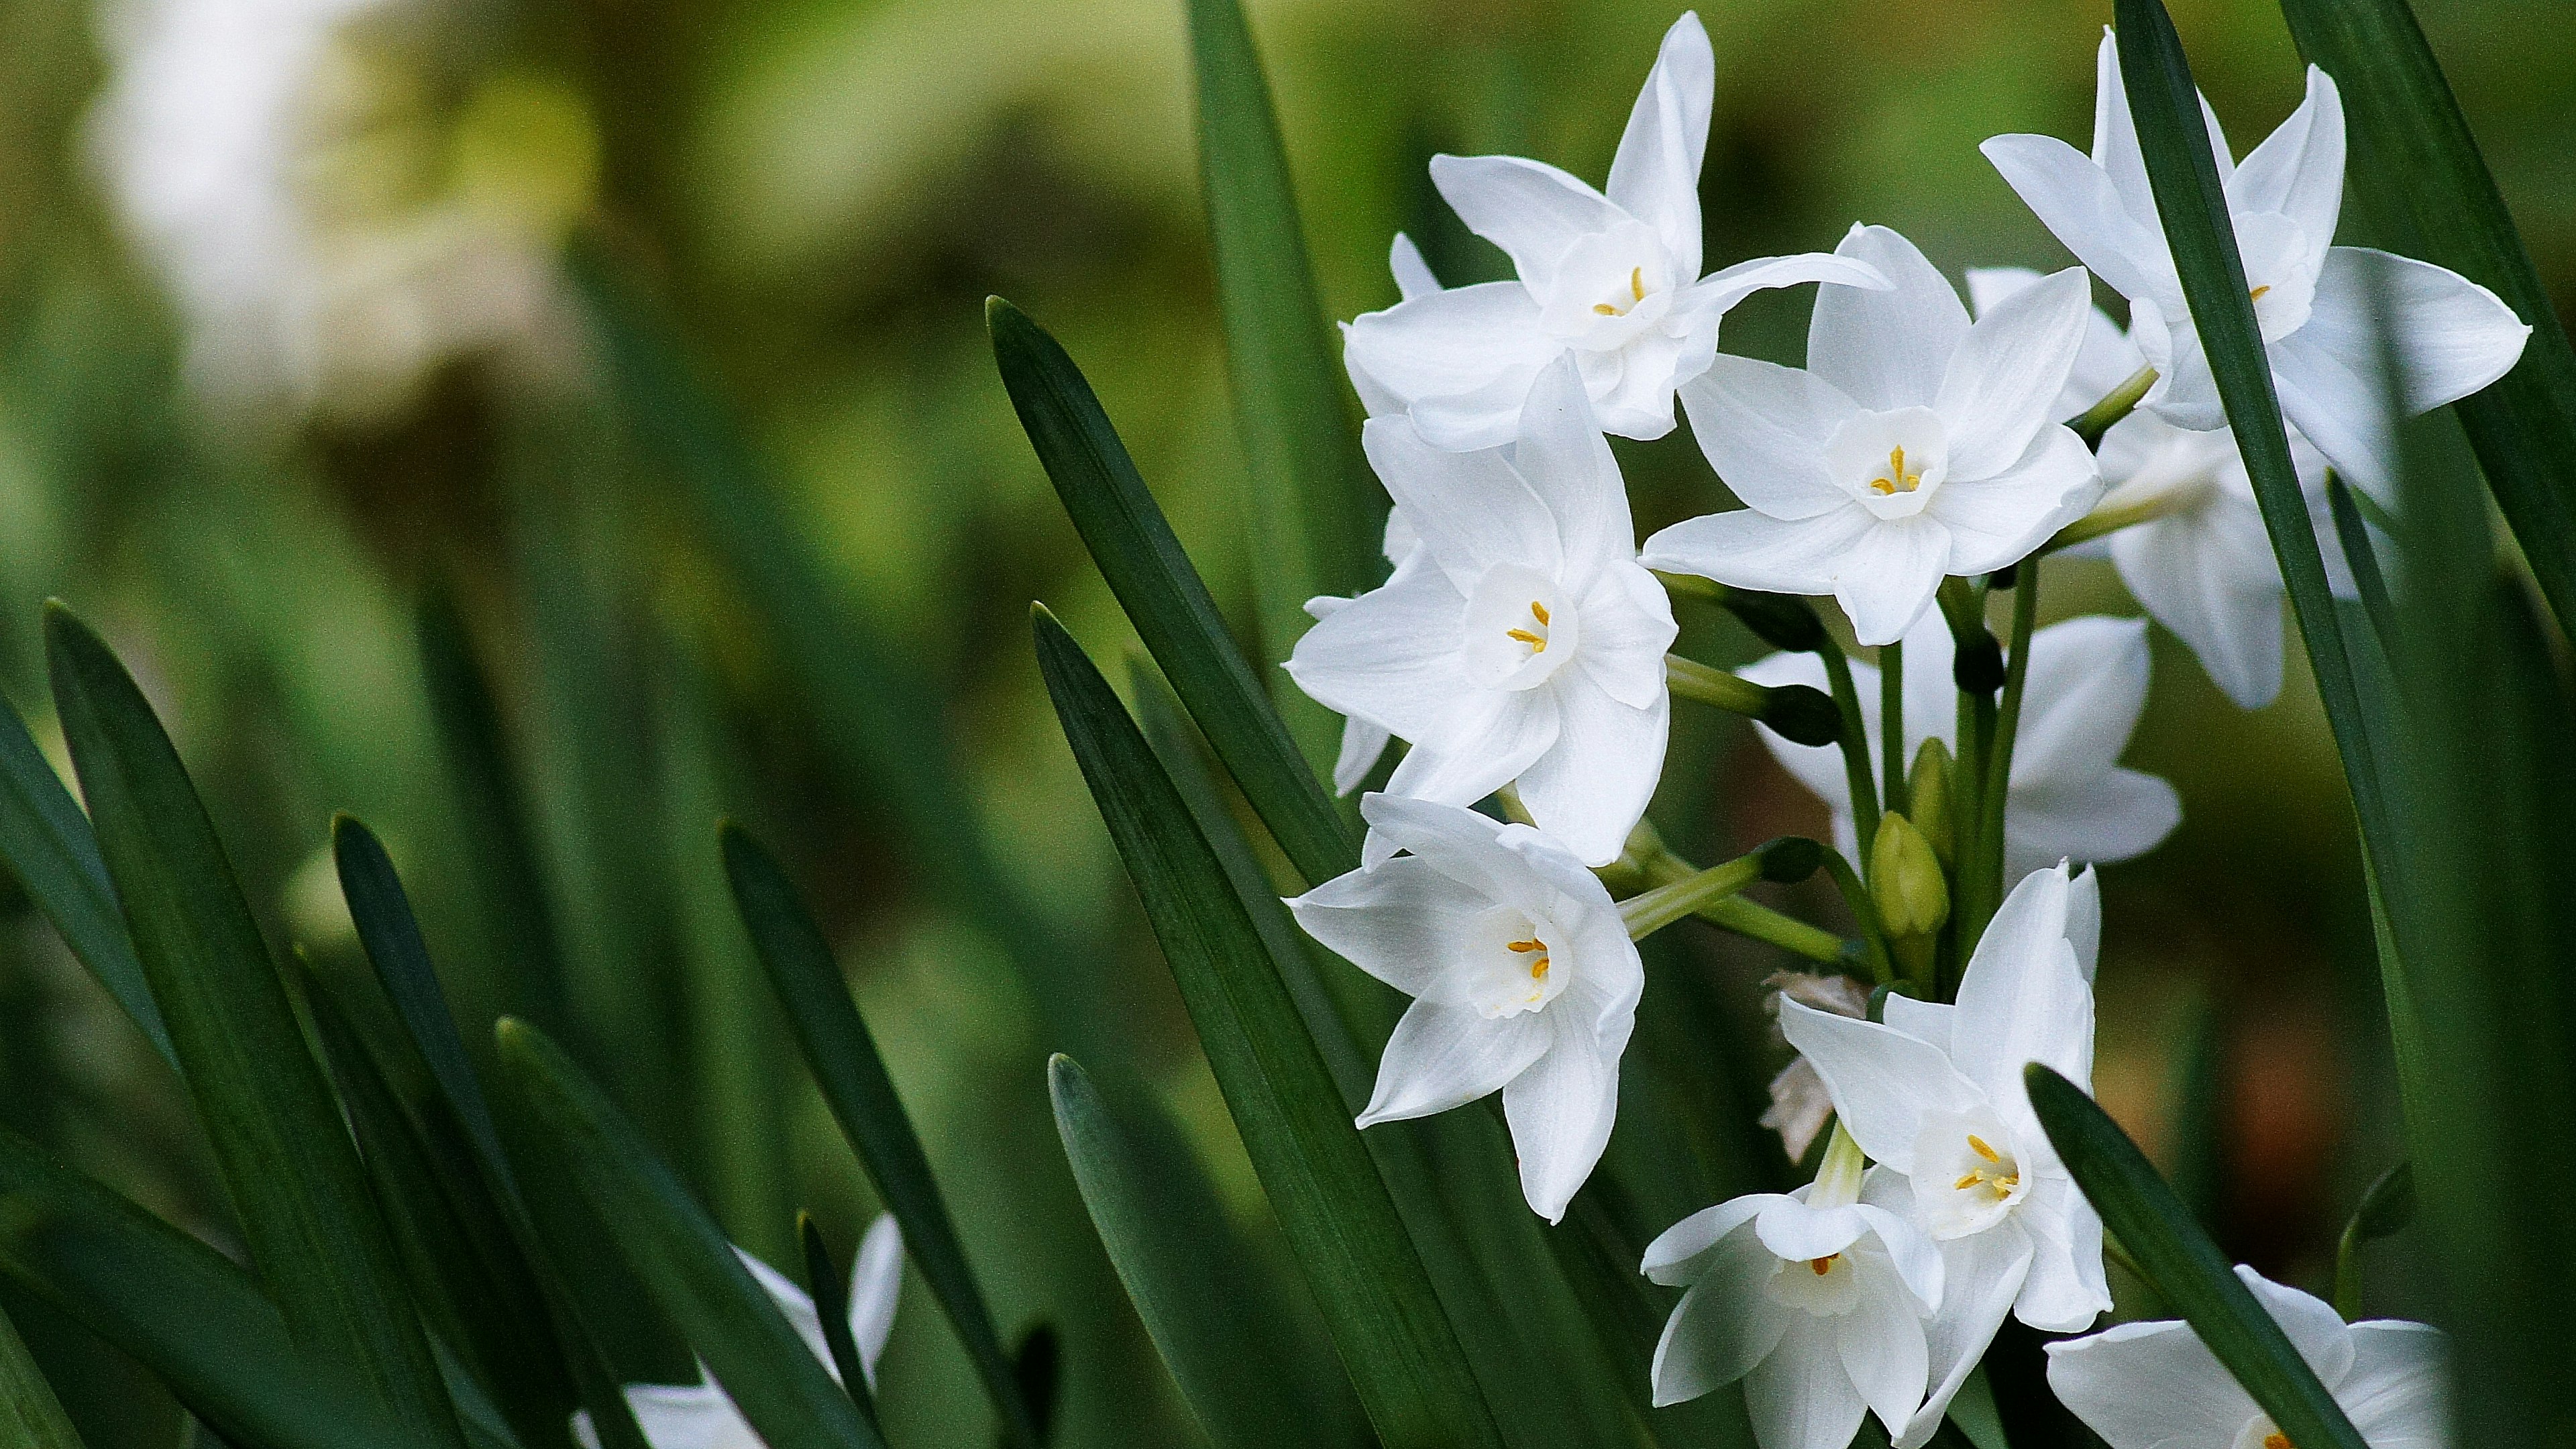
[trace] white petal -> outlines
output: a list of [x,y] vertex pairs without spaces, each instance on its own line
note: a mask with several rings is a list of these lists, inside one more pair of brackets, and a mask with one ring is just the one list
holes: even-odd
[[1640,1272],[1651,1281],[1666,1287],[1696,1282],[1716,1271],[1717,1260],[1710,1255],[1735,1229],[1750,1222],[1777,1194],[1753,1194],[1732,1199],[1691,1214],[1665,1230],[1644,1251]]
[[2065,868],[2035,871],[2015,886],[1986,928],[1961,979],[1953,1019],[1952,1062],[2002,1110],[2026,1102],[2021,1073],[2027,1063],[2042,1062],[2089,1088],[2094,1015],[2090,989],[2081,976],[2065,936],[2071,883]]
[[1970,317],[1953,288],[1910,241],[1888,228],[1855,226],[1837,248],[1837,255],[1870,264],[1893,285],[1885,292],[1854,287],[1821,288],[1812,312],[1808,344],[1808,367],[1863,407],[1881,411],[1932,405],[1949,359],[1969,331]]
[[1576,241],[1589,234],[1605,230],[1626,218],[1619,208],[1583,182],[1555,167],[1523,158],[1504,156],[1459,157],[1439,154],[1430,161],[1430,174],[1436,187],[1471,231],[1500,247],[1512,257],[1521,280],[1533,296],[1545,296],[1552,287],[1557,264]]
[[2014,788],[2085,779],[2104,772],[2124,749],[2143,709],[2149,681],[2149,654],[2144,620],[2086,616],[2049,626],[2035,634],[2012,773]]
[[2312,310],[2311,324],[2267,349],[2284,418],[2327,457],[2348,482],[2377,498],[2391,497],[2395,484],[2397,443],[2394,421],[2372,361],[2375,351],[2349,356],[2330,347],[2331,326],[2320,329]]
[[866,1231],[852,1265],[848,1320],[853,1346],[857,1349],[863,1372],[872,1388],[875,1381],[875,1370],[891,1332],[903,1274],[903,1242],[899,1227],[892,1213],[881,1213]]
[[1658,1342],[1651,1366],[1652,1402],[1657,1408],[1694,1399],[1743,1377],[1775,1350],[1796,1311],[1759,1293],[1757,1272],[1767,1273],[1778,1262],[1749,1231],[1732,1235],[1712,1254],[1718,1264],[1692,1285],[1675,1307]]
[[1346,719],[1333,772],[1333,782],[1337,795],[1347,795],[1361,784],[1375,767],[1393,738],[1385,727],[1354,716]]
[[1631,215],[1655,228],[1673,259],[1676,274],[1695,275],[1700,261],[1701,225],[1698,184],[1712,108],[1714,61],[1708,35],[1696,14],[1687,11],[1668,29],[1655,64],[1635,103],[1608,176],[1606,197]]
[[651,1449],[762,1449],[762,1443],[733,1403],[713,1382],[685,1388],[653,1385],[627,1385],[623,1391],[640,1429]]
[[1363,795],[1359,809],[1374,841],[1383,841],[1388,854],[1405,849],[1451,879],[1489,900],[1512,900],[1523,865],[1499,840],[1504,822],[1454,804],[1433,802],[1384,791]]
[[2087,513],[2101,493],[2096,460],[2070,428],[2048,423],[2016,465],[1990,478],[1946,481],[1924,511],[1950,531],[1954,545],[1948,571],[1959,574],[1988,572],[2023,558],[2058,529]]
[[2338,88],[2330,76],[2313,64],[2307,68],[2306,93],[2300,106],[2239,165],[2225,187],[2229,210],[2236,215],[2276,212],[2288,216],[2321,254],[2330,242],[2339,218],[2345,170],[2345,122]]
[[1904,1427],[1922,1401],[1927,1377],[1927,1351],[1924,1327],[1904,1292],[1891,1280],[1882,1291],[1866,1292],[1838,1324],[1837,1353],[1857,1392],[1893,1434]]
[[[1603,433],[1649,442],[1669,434],[1674,426],[1673,399],[1677,379],[1703,371],[1714,354],[1714,331],[1697,338],[1650,331],[1611,353],[1579,352],[1571,354],[1586,364],[1583,375],[1595,416]],[[1599,365],[1616,362],[1615,376],[1604,385],[1601,380],[1610,373]]]
[[1893,284],[1869,262],[1828,253],[1805,253],[1779,257],[1757,258],[1730,265],[1697,281],[1676,305],[1676,315],[1691,317],[1697,325],[1713,327],[1714,319],[1757,291],[1813,282],[1886,291]]
[[1541,326],[1539,307],[1517,282],[1496,282],[1410,295],[1395,308],[1361,315],[1345,328],[1346,359],[1351,367],[1364,370],[1404,406],[1423,398],[1452,397],[1476,392],[1508,374],[1521,374],[1521,385],[1562,348]]
[[1833,593],[1851,622],[1858,643],[1874,646],[1899,640],[1930,606],[1939,584],[1952,562],[1952,533],[1939,519],[1926,514],[1907,519],[1879,521],[1855,538],[1836,563]]
[[[1936,1245],[1912,1222],[1881,1205],[1889,1188],[1872,1189],[1873,1183],[1865,1180],[1863,1201],[1852,1209],[1868,1226],[1888,1253],[1888,1259],[1905,1291],[1912,1296],[1923,1313],[1937,1312],[1946,1288],[1944,1266]],[[1891,1168],[1872,1168],[1870,1177],[1880,1183],[1903,1177]]]
[[1495,898],[1441,870],[1430,858],[1396,857],[1331,879],[1286,903],[1302,928],[1319,942],[1370,975],[1414,997],[1432,993],[1478,921],[1491,909]]
[[2023,787],[2016,779],[2008,804],[2007,872],[2010,879],[2065,859],[2105,864],[2132,859],[2157,847],[2181,821],[2181,806],[2175,789],[2166,780],[2126,768],[2118,768],[2082,784]]
[[1841,1121],[1868,1156],[1904,1172],[1913,1171],[1912,1148],[1926,1110],[1964,1111],[1983,1097],[1952,1065],[1939,1048],[1888,1026],[1820,1011],[1783,998],[1778,1022],[1789,1043],[1807,1057],[1824,1079]]
[[1643,710],[1617,701],[1579,666],[1562,671],[1546,688],[1556,697],[1560,722],[1556,743],[1517,777],[1521,798],[1536,824],[1588,865],[1605,866],[1618,858],[1660,780],[1668,735],[1670,697],[1660,694]]
[[1634,562],[1620,562],[1604,570],[1581,601],[1581,641],[1577,665],[1621,703],[1645,708],[1666,695],[1665,654],[1678,634],[1667,593],[1651,572]]
[[1848,1449],[1867,1409],[1839,1358],[1832,1321],[1794,1312],[1778,1345],[1745,1379],[1746,1408],[1758,1443],[1765,1449]]
[[2308,323],[2295,336],[2310,339],[2357,370],[2375,369],[2382,344],[2371,317],[2375,294],[2385,296],[2390,318],[2388,333],[2403,367],[2407,410],[2419,413],[2479,391],[2509,371],[2519,359],[2530,329],[2493,291],[2436,265],[2365,248],[2333,247],[2324,258]]
[[2033,1238],[2035,1255],[2014,1306],[2015,1317],[2044,1332],[2081,1332],[2113,1306],[2104,1267],[2103,1227],[2097,1213],[2062,1170],[2051,1169],[2040,1176],[2016,1216]]
[[2042,427],[2052,423],[2056,401],[2075,365],[2091,310],[2089,277],[2081,267],[2065,269],[2001,301],[1973,324],[1961,346],[1950,358],[1933,406],[1947,428],[1949,472],[1953,479],[1986,479],[2019,463]]
[[1373,1097],[1356,1121],[1360,1127],[1436,1114],[1479,1099],[1503,1088],[1525,1073],[1548,1048],[1550,1036],[1543,1011],[1488,1019],[1474,1009],[1425,998],[1416,1000],[1401,1017],[1382,1054]]
[[1446,731],[1417,741],[1390,776],[1386,793],[1459,806],[1474,804],[1515,778],[1551,748],[1558,735],[1560,716],[1553,692],[1535,689],[1524,691],[1482,691],[1467,697]]
[[1476,685],[1464,675],[1457,656],[1465,599],[1427,559],[1398,569],[1388,583],[1331,612],[1299,639],[1285,668],[1302,691],[1337,712],[1368,720],[1411,740],[1441,735]]
[[[2106,25],[2096,56],[2096,98],[2092,147],[2089,158],[2109,179],[2122,206],[2143,225],[2154,226],[2157,215],[2125,87],[2112,28]],[[2223,167],[2230,154],[2221,146],[2212,148]]]
[[1952,1039],[1952,1019],[1956,1009],[1951,1004],[1922,1001],[1899,992],[1891,992],[1884,1003],[1884,1024],[1893,1029],[1926,1042],[1947,1053]]
[[2355,1359],[2349,1372],[2334,1388],[2335,1398],[2373,1449],[2436,1449],[2447,1441],[2446,1385],[2447,1347],[2444,1335],[2425,1325],[2391,1319],[2355,1323],[2350,1330]]
[[1603,567],[1635,558],[1635,535],[1622,476],[1594,416],[1573,356],[1567,353],[1541,371],[1525,403],[1518,438],[1511,455],[1512,468],[1552,515],[1564,565],[1563,578],[1568,587],[1582,590]]
[[1431,445],[1408,420],[1375,417],[1363,425],[1363,447],[1379,477],[1463,599],[1491,565],[1511,562],[1553,575],[1562,567],[1561,547],[1553,514],[1498,450],[1454,452]]
[[2186,1324],[2175,1320],[2124,1324],[2081,1339],[2047,1344],[2049,1385],[2063,1404],[2114,1449],[2232,1449],[2238,1435],[2260,1411]]
[[2067,906],[2066,935],[2075,956],[2079,971],[2088,986],[2095,981],[2101,935],[2102,915],[2098,873],[2087,865],[2077,873],[2070,884]]
[[1626,1045],[1629,1022],[1620,1020],[1609,1034],[1596,1034],[1592,1025],[1550,1008],[1521,1018],[1548,1021],[1554,1033],[1554,1044],[1504,1090],[1504,1110],[1519,1161],[1519,1177],[1530,1209],[1552,1224],[1561,1220],[1572,1197],[1590,1175],[1607,1144],[1616,1115],[1619,1059]]
[[1850,505],[1850,494],[1834,482],[1826,467],[1823,449],[1840,425],[1860,410],[1857,404],[1817,374],[1742,357],[1720,354],[1701,376],[1682,386],[1680,396],[1700,449],[1729,489],[1748,506],[1779,520],[1802,520]]
[[1937,1430],[1952,1400],[1979,1362],[2010,1309],[2028,1271],[2032,1249],[2029,1237],[2009,1218],[1991,1230],[1940,1243],[1946,1286],[1940,1310],[1926,1325],[1928,1392],[1920,1409],[1897,1437],[1895,1449],[1920,1449]]
[[1389,265],[1401,299],[1408,301],[1443,290],[1415,242],[1405,233],[1397,232],[1390,247]]
[[2018,134],[1990,137],[1979,149],[2029,208],[2073,255],[2113,290],[2132,300],[2171,291],[2170,266],[2162,240],[2125,207],[2112,178],[2077,150],[2054,137]]
[[1836,573],[1860,539],[1879,524],[1866,510],[1855,503],[1821,516],[1788,523],[1749,509],[1683,520],[1648,538],[1639,560],[1651,569],[1694,574],[1741,587],[1781,593],[1812,595],[1831,593]]
[[2342,1383],[2354,1366],[2356,1355],[2352,1331],[2330,1305],[2311,1294],[2273,1282],[2250,1267],[2239,1264],[2235,1273],[2263,1306],[2330,1391]]
[[2151,616],[2189,644],[2214,682],[2242,709],[2260,709],[2277,696],[2283,677],[2283,585],[2258,508],[2248,500],[2229,495],[2213,498],[2188,512],[2117,532],[2107,542],[2122,580]]
[[1852,1206],[1816,1208],[1795,1197],[1784,1197],[1770,1203],[1755,1217],[1755,1230],[1766,1247],[1783,1260],[1810,1261],[1839,1253],[1869,1234],[1873,1225]]

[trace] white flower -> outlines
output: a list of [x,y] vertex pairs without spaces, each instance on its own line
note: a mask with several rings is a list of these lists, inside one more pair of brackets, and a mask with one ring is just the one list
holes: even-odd
[[1404,418],[1372,418],[1363,430],[1366,451],[1404,519],[1422,538],[1385,585],[1327,613],[1297,644],[1286,667],[1304,692],[1340,713],[1367,719],[1413,745],[1387,786],[1388,793],[1465,806],[1514,781],[1535,822],[1590,865],[1615,860],[1659,780],[1670,715],[1663,654],[1677,632],[1663,588],[1636,560],[1633,528],[1618,468],[1595,424],[1572,360],[1562,358],[1540,374],[1513,447],[1454,453],[1430,446]]
[[1884,1197],[1903,1181],[1882,1169],[1863,1173],[1859,1150],[1838,1131],[1815,1182],[1788,1195],[1752,1194],[1698,1212],[1669,1228],[1646,1251],[1642,1271],[1658,1284],[1689,1286],[1667,1322],[1652,1364],[1653,1403],[1662,1406],[1698,1397],[1741,1377],[1751,1425],[1761,1449],[1847,1449],[1868,1410],[1894,1433],[1914,1415],[1923,1398],[1928,1362],[1923,1316],[1937,1310],[1944,1293],[1944,1269],[1937,1251]]
[[1555,1223],[1604,1151],[1616,1115],[1618,1071],[1642,988],[1642,966],[1616,906],[1597,878],[1560,844],[1527,825],[1504,824],[1462,808],[1370,793],[1361,808],[1373,831],[1405,851],[1324,883],[1287,903],[1306,932],[1371,975],[1416,998],[1385,1046],[1373,1097],[1357,1121],[1361,1127],[1439,1113],[1501,1090],[1526,1199],[1535,1212]]
[[1654,535],[1643,550],[1647,565],[1770,592],[1835,595],[1865,645],[1895,641],[1928,608],[1943,575],[1984,573],[2016,561],[2091,505],[2099,489],[2094,457],[2054,411],[2086,334],[2089,293],[2083,270],[2074,267],[2018,292],[1973,323],[1955,291],[1908,240],[1883,227],[1855,227],[1837,251],[1871,263],[1895,284],[1888,292],[1838,288],[1820,292],[1812,314],[1806,371],[1725,355],[1681,391],[1700,448],[1746,509],[1684,521]]
[[[2287,1449],[2289,1442],[2185,1322],[2157,1321],[2123,1324],[2086,1338],[2047,1344],[2049,1384],[2063,1403],[2114,1449]],[[2372,1449],[2441,1449],[2450,1442],[2444,1377],[2446,1338],[2429,1326],[2393,1319],[2345,1324],[2328,1304],[2308,1294],[2270,1281],[2246,1266],[2235,1270],[2310,1366]]]
[[[2417,413],[2476,392],[2514,366],[2530,329],[2491,291],[2440,267],[2368,249],[2331,246],[2344,190],[2345,128],[2338,90],[2329,75],[2311,65],[2302,106],[2237,166],[2213,115],[2204,114],[2282,412],[2357,485],[2385,487],[2393,464],[2390,425],[2377,393],[2380,328],[2372,320],[2374,292],[2383,290],[2391,313],[2388,338],[2403,365],[2406,407]],[[2131,304],[2131,332],[2161,375],[2145,401],[2181,427],[2206,430],[2225,425],[2225,415],[2163,234],[2110,34],[2098,52],[2095,134],[2090,158],[2054,137],[2003,135],[1984,142],[1983,152],[2064,245]]]
[[[2149,661],[2144,620],[2085,616],[2035,630],[2004,819],[2006,880],[2015,880],[2064,858],[2105,863],[2131,859],[2155,847],[2180,821],[2179,797],[2165,780],[2116,765],[2139,718],[2148,691]],[[1905,755],[1909,759],[1927,737],[1955,744],[1954,645],[1942,615],[1929,612],[1904,638]],[[1831,807],[1839,848],[1856,859],[1858,846],[1840,747],[1793,745],[1764,728],[1760,738],[1783,768]],[[1827,685],[1822,663],[1810,653],[1769,655],[1738,673],[1762,685]],[[1878,670],[1855,661],[1851,668],[1872,760],[1880,751]]]
[[[1379,760],[1394,736],[1385,727],[1357,715],[1347,716],[1333,773],[1336,794],[1346,795],[1358,787]],[[1390,509],[1383,536],[1382,551],[1390,565],[1401,568],[1406,558],[1421,546],[1419,538],[1398,509]],[[1319,621],[1353,602],[1341,596],[1320,596],[1307,600],[1304,607],[1309,616]]]
[[[622,1391],[651,1449],[763,1449],[763,1442],[701,1363],[699,1383],[687,1386],[629,1385]],[[872,1388],[876,1361],[889,1337],[902,1275],[903,1243],[894,1217],[880,1214],[864,1236],[854,1263],[849,1291],[849,1330]],[[837,1383],[838,1377],[812,1300],[798,1285],[738,1248],[736,1255]],[[599,1438],[586,1410],[573,1414],[574,1435],[586,1449],[599,1449]]]
[[2091,977],[2099,940],[2099,893],[2090,870],[2072,879],[2064,865],[2027,876],[2006,900],[1980,940],[1951,1006],[1890,994],[1882,1025],[1783,1001],[1780,1028],[1822,1077],[1840,1121],[1867,1154],[1906,1181],[1911,1217],[1939,1246],[1949,1291],[1929,1329],[1931,1394],[1897,1440],[1897,1449],[1918,1449],[1932,1434],[2008,1311],[2043,1332],[2081,1331],[2112,1306],[2102,1263],[2102,1224],[2060,1162],[2029,1105],[2021,1072],[2032,1061],[2044,1062],[2089,1091],[2094,1029]]
[[1756,290],[1811,281],[1884,286],[1869,268],[1820,254],[1752,260],[1701,278],[1702,231],[1698,184],[1711,109],[1714,61],[1706,33],[1695,14],[1686,13],[1669,31],[1623,135],[1604,194],[1555,167],[1517,157],[1434,157],[1432,181],[1467,226],[1511,255],[1519,279],[1439,291],[1426,270],[1399,268],[1399,282],[1412,281],[1398,307],[1359,317],[1345,328],[1346,365],[1373,414],[1401,407],[1434,445],[1457,450],[1509,443],[1533,380],[1556,358],[1572,354],[1603,427],[1622,436],[1651,440],[1671,431],[1674,387],[1710,364],[1723,313]]

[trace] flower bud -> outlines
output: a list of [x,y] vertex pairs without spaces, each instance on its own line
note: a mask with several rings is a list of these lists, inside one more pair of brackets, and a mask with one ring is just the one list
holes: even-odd
[[1778,884],[1795,884],[1808,878],[1821,866],[1824,846],[1812,839],[1792,836],[1775,839],[1758,848],[1753,854],[1759,864],[1762,880]]
[[1832,698],[1820,690],[1804,685],[1786,685],[1769,688],[1757,719],[1783,738],[1797,744],[1817,746],[1834,744],[1840,737],[1842,717]]
[[1980,628],[1975,638],[1959,645],[1954,656],[1953,667],[1954,683],[1960,691],[1973,695],[1990,695],[2001,689],[2006,677],[2006,668],[2000,644],[1991,632]]
[[1892,938],[1928,938],[1945,923],[1949,910],[1948,888],[1940,862],[1923,834],[1901,813],[1883,814],[1871,852],[1871,893],[1887,935]]
[[1952,818],[1953,794],[1953,761],[1943,740],[1927,737],[1917,754],[1907,780],[1907,815],[1946,869],[1955,861],[1955,836]]
[[1825,642],[1825,631],[1813,606],[1803,598],[1727,587],[1721,602],[1750,632],[1774,648],[1790,652],[1813,652]]

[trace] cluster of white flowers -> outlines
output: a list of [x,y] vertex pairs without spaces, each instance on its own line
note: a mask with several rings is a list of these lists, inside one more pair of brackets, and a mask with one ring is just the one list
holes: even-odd
[[[1337,785],[1352,790],[1396,737],[1410,745],[1381,792],[1364,797],[1364,866],[1289,903],[1314,937],[1415,1000],[1387,1047],[1362,1126],[1443,1111],[1501,1090],[1530,1207],[1555,1222],[1605,1151],[1644,972],[1619,905],[1594,871],[1621,861],[1663,773],[1674,623],[1657,570],[1757,592],[1834,598],[1861,646],[1901,646],[1902,753],[1880,754],[1879,681],[1862,665],[1845,697],[1868,746],[1765,743],[1832,811],[1840,850],[1858,857],[1851,764],[1959,742],[1949,581],[2032,564],[2050,545],[2096,535],[2142,607],[2187,643],[2232,700],[2257,708],[2281,688],[2283,584],[2167,249],[2107,33],[2091,156],[2045,136],[1995,137],[1984,152],[2083,266],[1968,271],[1968,300],[1902,235],[1860,225],[1829,255],[1754,260],[1702,277],[1698,184],[1715,68],[1705,30],[1687,14],[1667,34],[1602,190],[1523,158],[1434,158],[1432,179],[1468,227],[1510,255],[1517,280],[1445,290],[1401,235],[1391,258],[1403,301],[1347,324],[1345,364],[1367,410],[1366,452],[1391,496],[1387,583],[1354,599],[1321,599],[1288,667],[1302,689],[1349,719]],[[2117,764],[2147,694],[2146,622],[2082,617],[2030,635],[2002,812],[2000,903],[1945,1003],[1888,993],[1882,1022],[1782,1003],[1781,1026],[1830,1100],[1837,1126],[1812,1184],[1706,1208],[1655,1241],[1643,1270],[1686,1289],[1654,1358],[1655,1400],[1670,1403],[1740,1380],[1764,1449],[1840,1449],[1873,1412],[1903,1449],[1926,1443],[2007,1315],[2050,1334],[2084,1331],[2111,1307],[2099,1220],[2058,1161],[2021,1085],[2030,1061],[2089,1084],[2100,901],[2090,866],[2151,850],[2181,817],[2169,785]],[[2388,336],[2415,412],[2469,395],[2514,365],[2529,329],[2493,293],[2441,268],[2332,243],[2343,185],[2343,120],[2334,81],[2311,66],[2305,103],[2240,165],[2208,121],[2256,312],[2309,493],[2322,500],[2329,465],[2384,506],[2394,423],[2374,383]],[[2181,1324],[2130,1325],[2052,1348],[2051,1381],[2116,1446],[2285,1443]],[[2320,1303],[2248,1277],[2377,1445],[2439,1441],[2431,1339],[2412,1325],[2343,1325]],[[1677,395],[1706,460],[1744,507],[1675,524],[1638,546],[1607,433],[1648,440],[1671,431]],[[1717,352],[1721,316],[1754,289],[1818,281],[1804,370]],[[1784,652],[1739,672],[1762,689],[1833,684],[1823,655]],[[2125,330],[2092,305],[2094,277],[2128,300]],[[1521,823],[1504,824],[1471,808],[1499,793]]]

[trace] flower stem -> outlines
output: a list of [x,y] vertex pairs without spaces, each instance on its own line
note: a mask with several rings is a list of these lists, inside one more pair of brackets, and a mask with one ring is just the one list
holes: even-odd
[[1865,1155],[1838,1116],[1822,1162],[1819,1166],[1807,1202],[1810,1208],[1848,1207],[1859,1200],[1865,1165]]
[[1631,897],[1618,904],[1632,941],[1641,939],[1664,927],[1699,912],[1716,901],[1734,895],[1763,876],[1759,856],[1749,855],[1714,866]]
[[2102,437],[2113,426],[2132,412],[2157,379],[2157,370],[2146,365],[2126,379],[2098,402],[2068,424],[2090,449],[2098,449]]
[[1817,652],[1824,665],[1832,697],[1842,717],[1843,727],[1840,741],[1857,830],[1857,838],[1864,846],[1875,837],[1881,810],[1868,755],[1867,736],[1847,658],[1839,643],[1827,638]]
[[1881,797],[1885,811],[1901,813],[1907,809],[1903,676],[1903,651],[1901,641],[1892,641],[1879,649],[1881,708]]
[[2111,507],[2099,508],[2062,528],[2023,561],[2024,570],[2049,554],[2134,526],[2156,521],[2173,513],[2198,496],[2194,489],[2173,488],[2151,497]]
[[[1864,963],[1867,949],[1863,943],[1850,941],[1734,894],[1718,896],[1699,906],[1695,914],[1713,925],[1769,944],[1837,970],[1850,970]],[[1660,886],[1671,886],[1701,872],[1671,851],[1649,829],[1635,831],[1618,865],[1604,870],[1634,870]]]
[[1677,655],[1667,654],[1665,659],[1667,682],[1673,693],[1750,717],[1759,717],[1767,707],[1770,691],[1765,687],[1743,679],[1731,673]]
[[1876,905],[1850,861],[1837,850],[1828,849],[1823,856],[1822,864],[1846,902],[1862,932],[1862,942],[1874,984],[1886,985],[1895,979],[1895,967]]
[[2029,666],[2029,649],[2035,627],[2039,578],[2036,568],[2024,568],[2015,590],[2012,634],[2005,680],[1985,768],[1976,851],[1979,890],[1973,902],[1975,913],[1960,941],[1972,948],[2001,899],[2004,870],[2006,819],[2010,774]]

